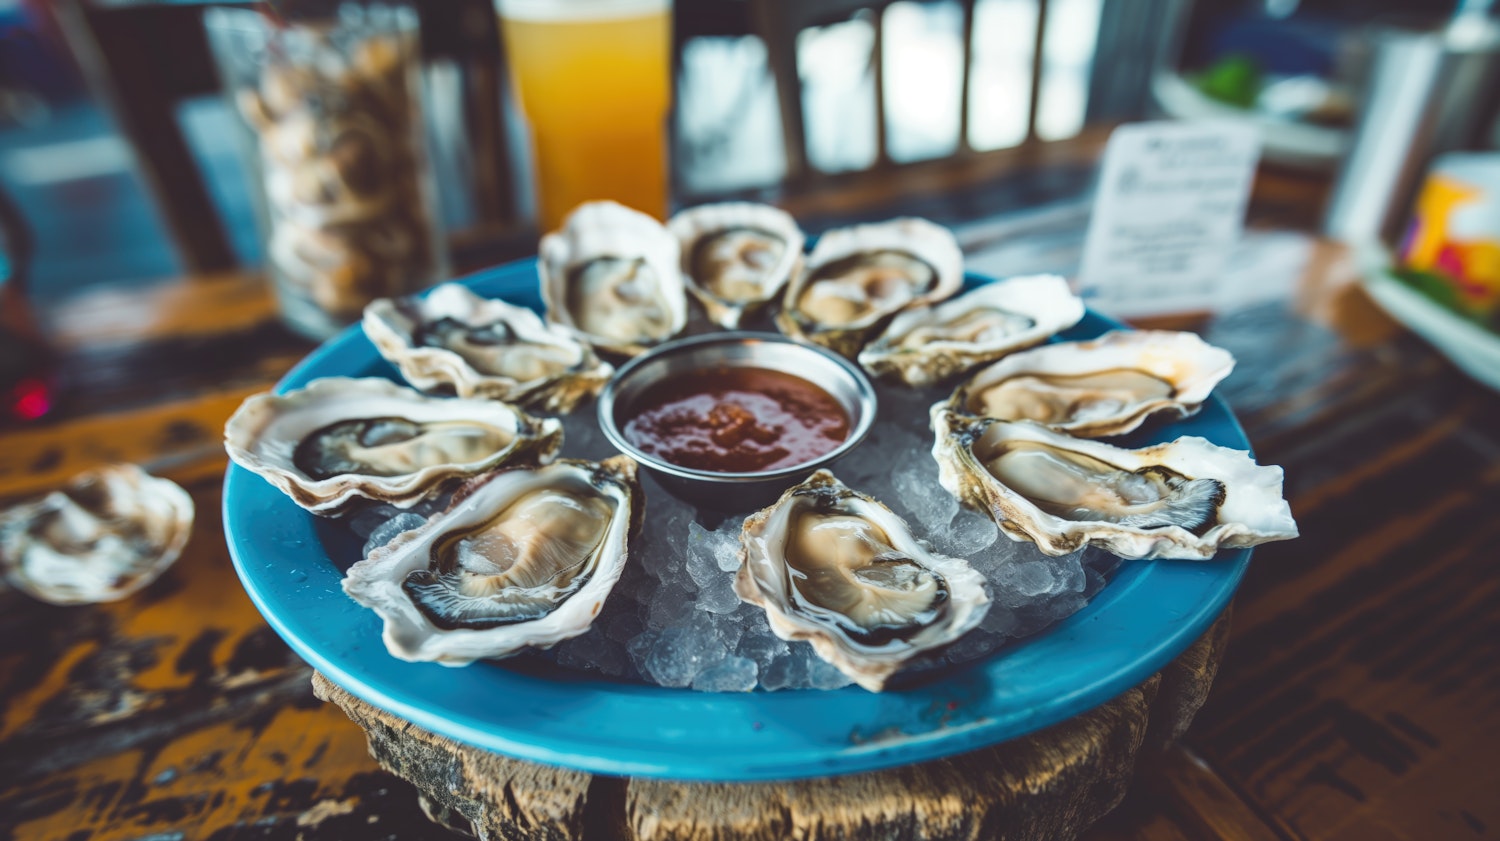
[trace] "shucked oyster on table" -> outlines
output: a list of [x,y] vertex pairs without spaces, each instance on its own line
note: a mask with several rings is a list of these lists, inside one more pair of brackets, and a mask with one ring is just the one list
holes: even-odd
[[529,648],[544,649],[588,631],[627,563],[629,535],[638,527],[644,504],[633,459],[621,455],[599,463],[562,459],[543,467],[506,469],[478,477],[458,489],[449,508],[413,531],[405,532],[350,568],[342,586],[352,599],[376,611],[384,621],[383,639],[391,654],[401,659],[463,666],[477,659],[507,657]]
[[874,376],[890,376],[916,387],[931,385],[1012,352],[1039,343],[1076,324],[1084,316],[1084,303],[1070,291],[1065,279],[1055,275],[1031,275],[989,283],[931,307],[909,310],[898,314],[880,336],[857,355],[859,363]]
[[853,360],[870,337],[882,330],[899,311],[938,302],[956,293],[963,283],[963,257],[956,239],[948,229],[920,218],[899,218],[890,221],[832,230],[823,235],[807,258],[804,270],[789,283],[775,322],[785,334],[822,345]]
[[150,584],[178,558],[191,533],[196,506],[186,491],[172,481],[151,476],[134,465],[107,465],[76,476],[63,487],[38,500],[0,512],[0,569],[11,584],[39,600],[61,605],[119,601]]
[[1247,547],[1297,537],[1298,531],[1282,492],[1282,468],[1257,465],[1247,452],[1220,447],[1195,436],[1134,450],[1073,437],[1029,421],[1008,422],[959,414],[938,402],[931,411],[940,484],[964,504],[990,516],[1010,540],[1034,542],[1045,554],[1062,555],[1092,544],[1125,558],[1209,559],[1221,548]]
[[777,503],[745,519],[735,591],[743,601],[763,607],[772,630],[781,639],[810,641],[817,654],[870,691],[881,691],[889,677],[917,654],[949,644],[977,626],[991,605],[980,575],[963,560],[934,554],[887,506],[844,485],[830,471],[819,470],[801,484],[789,489]]
[[1136,429],[1149,417],[1162,414],[1177,419],[1195,414],[1214,387],[1234,369],[1234,356],[1191,333],[1166,331],[1114,331],[1089,341],[1051,344],[1009,356],[979,371],[955,389],[946,406],[954,411],[1002,420],[1031,420],[1075,436],[1091,438],[1124,434]]
[[726,329],[737,329],[745,316],[752,315],[778,296],[790,278],[801,269],[805,236],[789,213],[768,205],[740,202],[700,205],[679,212],[668,221],[668,229],[677,237],[681,249],[682,269],[688,290],[701,302],[710,320]]
[[552,460],[562,443],[562,426],[559,420],[534,418],[511,405],[490,399],[430,398],[382,378],[333,378],[316,379],[305,388],[281,396],[265,393],[247,399],[225,425],[225,447],[233,462],[262,476],[306,510],[319,515],[333,515],[357,498],[370,499],[405,508],[444,489],[446,484],[511,462]]
[[680,333],[687,322],[686,294],[679,264],[680,250],[676,238],[652,217],[607,200],[582,204],[569,215],[560,230],[546,234],[539,243],[538,267],[547,320],[567,329],[601,350],[631,357]]
[[458,283],[441,284],[424,296],[373,301],[365,310],[362,328],[384,358],[396,365],[407,380],[424,391],[449,386],[461,397],[479,396],[566,414],[582,399],[597,393],[613,372],[613,367],[596,356],[591,347],[560,327],[544,323],[534,311],[495,299],[482,298]]

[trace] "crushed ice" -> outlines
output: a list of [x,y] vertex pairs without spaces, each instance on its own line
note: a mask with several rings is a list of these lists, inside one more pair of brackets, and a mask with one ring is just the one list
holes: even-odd
[[[762,611],[741,602],[733,591],[742,522],[748,511],[732,515],[702,511],[671,496],[643,471],[641,476],[648,507],[643,530],[632,542],[626,570],[589,631],[548,651],[527,655],[610,678],[719,692],[794,689],[834,689],[853,682],[816,655],[807,642],[786,642],[773,635]],[[981,625],[944,650],[912,661],[907,671],[931,669],[987,657],[1010,640],[1033,634],[1080,609],[1103,585],[1119,559],[1094,549],[1055,558],[1041,554],[1033,545],[1003,539],[989,518],[963,508],[940,486],[928,422],[928,406],[946,396],[946,389],[915,389],[879,384],[880,420],[864,443],[832,469],[846,484],[887,504],[939,553],[964,558],[987,579],[993,603]],[[447,506],[444,499],[406,511],[381,504],[351,516],[348,527],[365,542],[365,555]],[[564,457],[597,460],[617,454],[598,427],[592,404],[585,404],[565,419]]]
[[[809,643],[783,641],[773,635],[761,610],[741,603],[731,587],[738,567],[739,534],[745,512],[732,515],[702,512],[672,496],[642,472],[648,513],[642,533],[633,540],[625,573],[590,631],[536,656],[607,677],[706,691],[732,691],[839,688],[853,682],[814,653]],[[909,670],[931,669],[987,657],[1010,640],[1036,633],[1081,608],[1103,585],[1117,558],[1093,550],[1056,558],[1041,555],[1034,546],[1003,539],[989,518],[963,508],[939,486],[926,410],[947,391],[878,386],[881,419],[865,443],[833,468],[845,483],[888,504],[940,553],[966,558],[988,580],[993,604],[981,626],[943,651],[914,661]],[[565,457],[599,459],[615,454],[599,430],[590,406],[585,405],[565,420]]]

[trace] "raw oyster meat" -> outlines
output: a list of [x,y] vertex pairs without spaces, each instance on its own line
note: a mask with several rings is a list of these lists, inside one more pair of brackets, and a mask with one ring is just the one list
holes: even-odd
[[939,465],[941,485],[966,505],[991,516],[1006,536],[1017,541],[1033,541],[1045,554],[1062,555],[1092,544],[1126,558],[1210,559],[1219,548],[1235,548],[1297,537],[1297,528],[1282,494],[1282,468],[1257,465],[1247,452],[1218,447],[1199,437],[1183,437],[1171,442],[1133,450],[1068,436],[1029,421],[1010,422],[961,415],[939,403],[933,407],[934,457]]
[[979,623],[991,605],[980,575],[963,560],[934,554],[912,534],[906,523],[882,504],[845,486],[828,470],[819,470],[803,483],[788,490],[776,504],[745,519],[735,591],[743,601],[763,607],[773,633],[785,640],[807,639],[819,655],[869,691],[881,691],[889,677],[914,655],[955,641]]
[[350,568],[342,586],[349,596],[378,613],[384,622],[383,639],[391,654],[403,660],[465,665],[476,659],[507,657],[528,648],[546,648],[587,631],[620,576],[627,559],[629,536],[644,507],[636,475],[637,463],[623,455],[597,463],[563,459],[544,467],[501,470],[475,478],[460,488],[448,509],[413,531],[405,532]]
[[986,284],[933,307],[911,310],[897,315],[884,332],[858,355],[859,363],[874,376],[890,376],[916,387],[931,385],[1019,349],[1035,345],[1079,322],[1085,312],[1083,302],[1069,290],[1066,279],[1055,275],[1032,275]]
[[592,349],[562,328],[544,323],[534,311],[498,300],[482,298],[460,284],[446,283],[434,288],[427,296],[373,301],[364,311],[363,330],[382,355],[398,367],[407,381],[426,391],[449,385],[461,397],[484,397],[555,412],[570,412],[582,398],[596,394],[613,372],[613,367],[599,359]]
[[776,322],[784,334],[820,344],[853,360],[870,337],[882,330],[899,311],[943,300],[958,290],[963,283],[963,257],[953,233],[925,219],[902,218],[889,221],[833,230],[822,236],[807,259],[805,269],[788,285]]
[[1193,333],[1165,331],[1114,331],[1091,341],[1051,344],[1009,356],[980,371],[956,389],[946,405],[955,411],[1002,420],[1031,420],[1072,435],[1089,438],[1123,434],[1138,428],[1150,415],[1165,414],[1176,420],[1196,413],[1215,386],[1233,370],[1234,358],[1228,351],[1209,345]]
[[673,337],[684,328],[687,318],[686,294],[679,266],[680,251],[676,238],[652,217],[607,200],[582,204],[567,217],[561,230],[544,235],[539,246],[538,266],[547,319],[562,326],[601,350],[631,356]]
[[66,486],[38,500],[0,513],[0,565],[9,583],[38,599],[62,606],[120,600],[150,584],[178,558],[190,535],[194,516],[194,501],[180,486],[166,479],[153,477],[133,464],[103,466],[74,477]]
[[356,498],[367,498],[406,508],[443,489],[449,481],[464,478],[508,463],[549,462],[562,444],[562,423],[555,418],[537,419],[504,402],[475,398],[430,398],[382,378],[324,378],[283,396],[265,393],[249,397],[230,419],[225,428],[226,451],[234,462],[262,476],[310,513],[332,515]]
[[751,315],[780,294],[787,281],[802,267],[804,235],[790,214],[768,205],[740,202],[700,205],[675,214],[667,225],[680,244],[683,270],[688,290],[701,302],[710,320],[727,329],[737,329],[745,316]]

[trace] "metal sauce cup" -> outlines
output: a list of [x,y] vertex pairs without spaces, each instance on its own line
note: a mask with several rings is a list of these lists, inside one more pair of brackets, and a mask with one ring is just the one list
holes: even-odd
[[[722,511],[752,511],[774,502],[786,488],[800,482],[817,469],[828,467],[855,448],[867,434],[876,416],[877,402],[873,386],[858,366],[825,348],[801,343],[775,333],[729,332],[698,336],[667,343],[624,364],[605,387],[597,400],[598,421],[603,432],[616,448],[643,464],[670,493],[697,506]],[[681,467],[639,449],[625,438],[622,427],[635,415],[641,398],[653,385],[679,375],[722,366],[770,369],[796,376],[823,389],[842,406],[850,418],[850,435],[832,452],[804,463],[774,470],[743,473],[716,472]]]

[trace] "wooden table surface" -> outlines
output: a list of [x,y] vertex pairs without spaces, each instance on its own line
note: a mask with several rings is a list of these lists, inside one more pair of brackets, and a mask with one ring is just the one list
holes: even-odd
[[[1088,834],[1089,841],[1462,839],[1500,833],[1500,578],[1491,571],[1500,539],[1500,396],[1481,388],[1379,313],[1357,287],[1347,253],[1319,242],[1298,285],[1286,296],[1193,324],[1237,355],[1240,367],[1221,388],[1247,429],[1261,462],[1282,464],[1302,539],[1260,548],[1236,604],[1228,653],[1211,697],[1184,742],[1144,766],[1125,804]],[[61,360],[60,405],[44,424],[0,433],[0,499],[16,499],[47,490],[78,471],[105,461],[134,461],[189,488],[200,512],[186,553],[161,580],[129,600],[104,606],[64,608],[39,604],[13,591],[0,593],[0,836],[29,840],[445,838],[421,813],[411,786],[377,769],[358,727],[312,694],[309,671],[266,626],[239,586],[227,555],[219,519],[223,422],[245,396],[263,389],[311,348],[276,325],[272,303],[258,277],[226,276],[83,294],[44,315]]]

